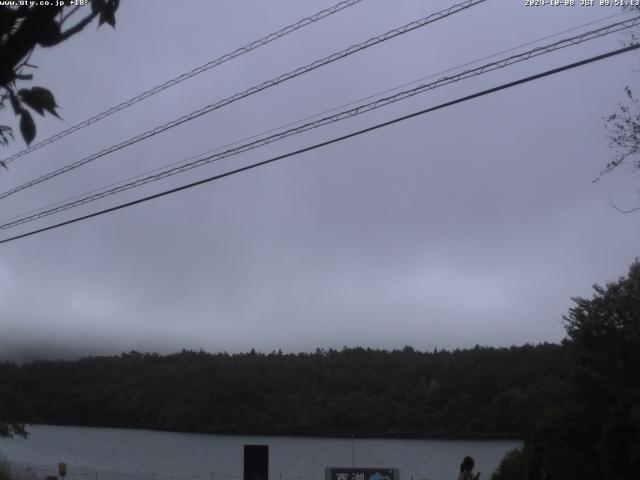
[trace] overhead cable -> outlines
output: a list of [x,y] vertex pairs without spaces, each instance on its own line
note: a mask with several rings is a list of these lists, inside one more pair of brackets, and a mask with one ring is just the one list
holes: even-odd
[[216,161],[243,153],[295,135],[368,112],[443,86],[503,68],[548,53],[640,25],[640,16],[610,25],[511,56],[450,76],[442,77],[436,81],[418,86],[332,115],[291,128],[224,151],[206,156],[127,183],[110,188],[51,207],[40,210],[35,213],[25,215],[0,225],[0,230],[4,230],[74,208],[193,169]]
[[555,33],[467,62],[427,76],[390,88],[335,106],[331,108],[251,135],[180,160],[151,169],[101,187],[57,201],[42,207],[37,208],[0,220],[0,224],[6,223],[14,219],[67,203],[73,200],[117,186],[176,165],[183,164],[199,158],[260,137],[336,111],[401,89],[411,85],[415,85],[428,79],[435,78],[478,63],[487,60],[492,59],[506,53],[512,52],[541,42],[571,32],[617,17],[628,14],[626,10]]
[[245,166],[178,187],[151,195],[132,201],[35,230],[1,240],[0,244],[2,244],[58,228],[129,207],[208,183],[281,160],[349,139],[366,133],[419,116],[510,88],[592,63],[640,48],[640,42],[632,45],[546,71],[488,89],[428,108],[341,136],[294,151]]
[[65,137],[70,134],[82,129],[171,87],[202,73],[265,45],[358,3],[364,0],[345,0],[285,27],[224,55],[208,62],[141,93],[117,105],[95,115],[75,125],[57,133],[3,160],[5,165],[17,159]]
[[289,80],[373,46],[443,19],[486,1],[488,0],[467,0],[439,12],[427,16],[345,49],[282,75],[212,104],[208,105],[172,121],[154,128],[120,143],[60,168],[0,194],[0,200],[18,192],[78,168],[97,159],[151,137],[239,100]]

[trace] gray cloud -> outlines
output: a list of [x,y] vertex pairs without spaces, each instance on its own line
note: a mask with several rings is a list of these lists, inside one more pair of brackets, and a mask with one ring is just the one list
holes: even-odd
[[[225,180],[1,247],[0,256],[0,355],[16,359],[33,355],[109,353],[130,349],[169,351],[187,348],[234,351],[251,349],[297,351],[354,344],[390,348],[406,345],[429,349],[561,340],[561,319],[574,295],[589,296],[591,284],[617,278],[639,252],[638,216],[619,214],[605,204],[610,193],[622,202],[633,200],[638,181],[623,171],[591,183],[610,156],[601,117],[613,111],[625,85],[636,81],[634,55],[627,55],[451,108]],[[527,9],[517,2],[491,2],[238,103],[0,203],[2,218],[101,186],[378,91],[613,13],[608,7]],[[116,31],[90,29],[61,47],[34,54],[38,83],[54,89],[65,122],[43,119],[38,125],[40,139],[190,68],[332,3],[328,2],[201,2],[165,2],[150,11],[147,2],[123,2]],[[3,190],[171,119],[375,34],[448,5],[446,1],[389,3],[369,0],[331,19],[196,78],[19,161],[0,180]],[[618,47],[620,36],[557,53],[507,70],[437,90],[403,104],[329,127],[68,213],[67,218],[309,144],[503,82]]]

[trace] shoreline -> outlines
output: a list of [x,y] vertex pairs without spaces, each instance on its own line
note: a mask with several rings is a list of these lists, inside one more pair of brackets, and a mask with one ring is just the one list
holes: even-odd
[[[294,433],[238,433],[202,431],[174,430],[165,430],[146,428],[123,426],[101,425],[85,425],[50,423],[35,423],[26,425],[26,429],[29,434],[29,428],[33,426],[38,427],[57,427],[97,429],[127,430],[144,432],[186,434],[193,435],[209,435],[221,437],[255,437],[266,438],[270,437],[279,438],[294,438],[340,440],[405,440],[428,441],[484,441],[488,442],[495,441],[514,441],[523,442],[524,438],[503,436],[423,436],[396,434],[388,435],[354,435],[348,434],[340,435],[309,433],[310,434]],[[15,437],[14,439],[21,439],[21,437]]]

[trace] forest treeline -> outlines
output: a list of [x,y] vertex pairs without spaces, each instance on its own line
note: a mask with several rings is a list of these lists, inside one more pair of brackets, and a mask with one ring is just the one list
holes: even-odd
[[356,348],[338,350],[319,350],[310,354],[256,353],[234,354],[185,351],[170,355],[146,354],[132,352],[110,357],[91,357],[73,361],[36,361],[20,365],[9,363],[0,364],[0,384],[14,392],[14,396],[21,399],[22,411],[32,411],[32,421],[52,424],[141,428],[209,433],[341,436],[481,438],[523,438],[543,411],[566,396],[571,355],[567,346],[543,344],[505,348],[477,347],[467,350],[420,352],[409,347],[392,351]]
[[319,350],[311,354],[256,353],[234,354],[184,351],[171,355],[128,353],[118,356],[85,358],[74,361],[36,361],[20,365],[0,363],[0,435],[21,434],[24,422],[96,426],[129,427],[210,433],[445,438],[523,438],[523,446],[509,453],[491,478],[495,480],[625,480],[638,477],[640,461],[640,261],[634,261],[627,276],[602,286],[595,285],[592,299],[576,297],[564,320],[567,336],[561,345],[545,344],[506,348],[478,347],[464,350],[421,352],[409,347],[392,351],[357,348]]
[[568,387],[557,401],[553,402],[531,425],[523,446],[507,455],[492,480],[625,480],[640,477],[640,261],[636,260],[630,268],[628,276],[602,286],[595,284],[592,298],[573,297],[574,305],[564,318],[567,335],[565,344],[570,350],[573,358]]

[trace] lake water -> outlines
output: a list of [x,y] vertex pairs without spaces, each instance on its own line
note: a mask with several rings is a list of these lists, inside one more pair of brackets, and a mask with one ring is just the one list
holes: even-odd
[[[24,473],[28,467],[38,477],[57,474],[57,462],[66,462],[68,470],[67,480],[132,480],[137,477],[147,480],[241,480],[243,467],[243,444],[269,444],[269,468],[271,480],[323,480],[325,466],[343,467],[352,465],[352,439],[232,436],[178,433],[123,429],[48,426],[38,425],[30,427],[29,439],[0,439],[0,453],[12,462],[17,473]],[[457,441],[423,440],[354,439],[355,466],[399,468],[401,480],[456,480],[459,463],[465,455],[471,455],[476,461],[476,471],[482,471],[482,479],[487,480],[505,453],[520,444],[516,441]]]

